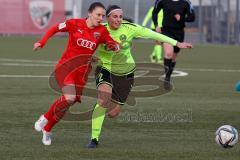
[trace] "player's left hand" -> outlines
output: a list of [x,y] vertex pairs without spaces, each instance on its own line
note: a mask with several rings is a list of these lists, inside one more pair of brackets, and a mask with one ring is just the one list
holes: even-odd
[[177,45],[176,46],[182,49],[193,48],[193,45],[191,43],[183,42],[177,42]]

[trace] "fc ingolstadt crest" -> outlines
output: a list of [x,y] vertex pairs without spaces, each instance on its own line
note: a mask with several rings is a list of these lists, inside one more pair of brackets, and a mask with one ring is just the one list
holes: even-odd
[[37,28],[41,29],[45,28],[48,24],[52,16],[53,10],[53,3],[52,1],[44,0],[31,0],[29,3],[29,9],[31,17],[32,20],[34,24]]

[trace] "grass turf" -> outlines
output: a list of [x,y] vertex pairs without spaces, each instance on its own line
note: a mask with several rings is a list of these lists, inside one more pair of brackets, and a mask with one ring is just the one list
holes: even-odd
[[[136,106],[131,106],[125,105],[122,109],[122,114],[116,119],[106,119],[103,129],[99,148],[95,150],[84,149],[89,140],[91,121],[79,122],[69,122],[65,121],[58,124],[53,131],[53,144],[48,147],[41,145],[41,134],[34,132],[33,125],[39,115],[45,112],[58,95],[49,88],[47,78],[12,78],[0,77],[0,136],[1,142],[0,151],[1,159],[14,159],[18,160],[47,159],[73,159],[95,159],[99,160],[116,159],[131,159],[135,160],[146,159],[153,159],[204,160],[208,159],[215,160],[239,160],[240,148],[239,144],[230,149],[223,149],[216,145],[214,138],[215,129],[224,124],[229,124],[235,126],[240,132],[240,102],[239,100],[240,94],[234,90],[235,83],[240,80],[239,70],[240,48],[235,46],[200,45],[196,45],[194,49],[189,51],[184,50],[179,57],[177,65],[178,70],[186,72],[190,75],[183,77],[174,77],[174,85],[175,89],[170,93],[165,95],[149,98],[137,98],[137,102]],[[29,64],[26,62],[22,63],[11,61],[18,59],[23,59],[32,60],[34,64],[38,64],[38,60],[56,61],[60,56],[63,51],[66,42],[66,38],[57,38],[51,39],[45,48],[38,52],[33,52],[32,49],[33,42],[38,38],[35,37],[0,37],[0,63],[1,67],[0,71],[0,75],[50,75],[52,68],[51,66],[25,66],[20,64]],[[137,62],[144,61],[148,61],[153,44],[144,42],[135,42],[133,49],[133,54]],[[84,111],[92,107],[95,102],[92,98],[85,97],[83,103],[75,105],[72,109],[73,112],[78,111]],[[15,63],[15,65],[9,65],[9,63]]]

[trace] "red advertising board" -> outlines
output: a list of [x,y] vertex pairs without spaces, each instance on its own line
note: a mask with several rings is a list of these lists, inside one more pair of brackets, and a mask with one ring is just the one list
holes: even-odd
[[65,20],[64,9],[64,0],[0,0],[0,10],[1,12],[0,17],[1,21],[0,26],[0,33],[3,34],[36,34],[43,33],[51,26],[58,23],[62,22]]

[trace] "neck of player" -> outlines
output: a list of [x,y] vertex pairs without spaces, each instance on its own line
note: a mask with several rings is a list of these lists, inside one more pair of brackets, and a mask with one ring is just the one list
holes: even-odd
[[93,23],[92,22],[89,18],[87,18],[86,23],[88,28],[93,29],[94,27]]

